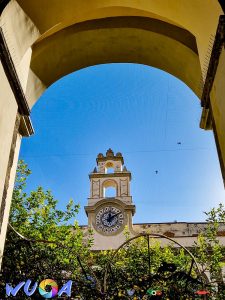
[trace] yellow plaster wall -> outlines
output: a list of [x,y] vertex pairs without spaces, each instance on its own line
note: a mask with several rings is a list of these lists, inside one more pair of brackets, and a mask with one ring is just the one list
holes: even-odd
[[219,61],[218,67],[217,70],[212,89],[210,95],[212,109],[215,122],[216,130],[218,136],[223,162],[225,162],[225,51],[224,47],[223,47]]
[[[197,54],[189,48],[181,43],[169,37],[150,31],[138,28],[102,28],[75,32],[72,26],[71,28],[61,32],[40,42],[33,47],[33,53],[31,67],[33,71],[42,81],[44,85],[48,86],[63,76],[76,70],[97,64],[125,62],[146,64],[166,71],[181,79],[199,96],[199,86],[201,78],[201,74],[199,60]],[[34,104],[35,98],[31,100]]]
[[71,25],[89,20],[118,16],[147,16],[151,18],[155,18],[184,28],[191,32],[196,38],[199,50],[200,61],[203,66],[208,48],[210,37],[215,34],[216,29],[218,22],[219,15],[223,13],[218,1],[212,0],[159,0],[155,1],[147,0],[66,0],[63,1],[59,0],[18,0],[18,2],[33,21],[41,33],[43,38]]
[[[203,65],[205,61],[210,39],[215,33],[219,16],[222,12],[218,1],[210,0],[159,0],[155,1],[143,0],[69,0],[62,1],[60,0],[12,0],[4,11],[0,19],[0,26],[2,26],[9,48],[23,88],[26,92],[30,106],[37,100],[46,87],[43,79],[32,70],[29,70],[31,54],[31,48],[35,43],[35,49],[37,49],[38,42],[45,40],[51,44],[55,37],[58,42],[58,37],[57,33],[69,31],[71,26],[86,21],[114,17],[131,16],[147,17],[163,21],[178,26],[187,30],[195,37],[198,48],[200,64],[203,70]],[[196,87],[189,83],[192,79],[185,79],[186,74],[176,74],[181,73],[179,59],[177,62],[178,67],[175,71],[168,66],[166,61],[162,62],[160,67],[152,58],[152,62],[148,62],[148,60],[144,63],[153,65],[173,74],[185,82],[199,95],[200,91],[196,91]],[[62,76],[72,71],[68,69],[67,64],[62,60],[61,64],[56,66],[61,70]],[[131,62],[143,63],[135,53],[134,52]],[[52,78],[47,82],[53,82],[60,77],[52,72]],[[111,58],[105,59],[105,62],[120,62],[121,60]],[[187,55],[180,52],[179,57],[187,62]],[[130,48],[129,39],[127,39],[127,51],[132,52]],[[95,63],[94,59],[92,63],[87,61],[83,68]],[[63,50],[59,47],[54,50],[60,52],[56,56]],[[190,60],[188,65],[192,66],[192,61]],[[45,65],[40,62],[43,67],[43,74]],[[173,68],[177,64],[175,60]],[[76,71],[76,65],[72,70]],[[190,71],[184,69],[184,73]],[[161,46],[163,42],[160,38]],[[49,41],[48,37],[52,37]]]

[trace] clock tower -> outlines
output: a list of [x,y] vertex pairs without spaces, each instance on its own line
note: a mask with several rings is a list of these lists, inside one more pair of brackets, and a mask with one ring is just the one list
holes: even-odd
[[94,245],[93,249],[99,250],[104,249],[114,249],[120,246],[125,241],[125,237],[123,231],[126,226],[132,237],[135,234],[132,227],[132,217],[135,212],[135,206],[132,202],[132,198],[130,194],[130,188],[131,174],[124,165],[124,160],[122,154],[118,152],[115,156],[113,151],[109,149],[104,157],[103,153],[99,153],[96,160],[98,166],[89,174],[90,184],[90,196],[88,199],[88,205],[84,208],[88,217],[88,226],[93,229],[94,237]]

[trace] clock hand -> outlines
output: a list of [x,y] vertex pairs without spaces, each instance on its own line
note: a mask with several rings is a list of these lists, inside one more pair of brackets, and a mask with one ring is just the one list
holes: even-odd
[[118,213],[113,215],[109,218],[109,222],[111,222],[115,217],[121,213],[121,212]]
[[111,218],[111,213],[110,211],[107,218],[107,222],[110,222]]

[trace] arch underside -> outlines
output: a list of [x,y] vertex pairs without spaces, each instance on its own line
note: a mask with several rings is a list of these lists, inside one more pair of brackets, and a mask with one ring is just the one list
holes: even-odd
[[115,17],[88,21],[70,26],[36,42],[32,47],[31,70],[29,76],[28,86],[32,87],[26,92],[31,106],[37,101],[37,93],[42,93],[42,86],[48,87],[57,80],[66,75],[75,71],[94,65],[110,63],[135,63],[147,65],[163,70],[173,75],[186,83],[199,97],[201,92],[200,86],[201,82],[201,70],[195,37],[191,33],[184,29],[160,20],[142,17]]

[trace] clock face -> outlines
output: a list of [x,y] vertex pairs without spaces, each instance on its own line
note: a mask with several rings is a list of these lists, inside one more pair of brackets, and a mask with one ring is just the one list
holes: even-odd
[[107,234],[113,234],[120,230],[124,225],[124,213],[119,208],[112,206],[108,206],[108,205],[103,207],[97,212],[95,220],[96,228],[99,232]]

